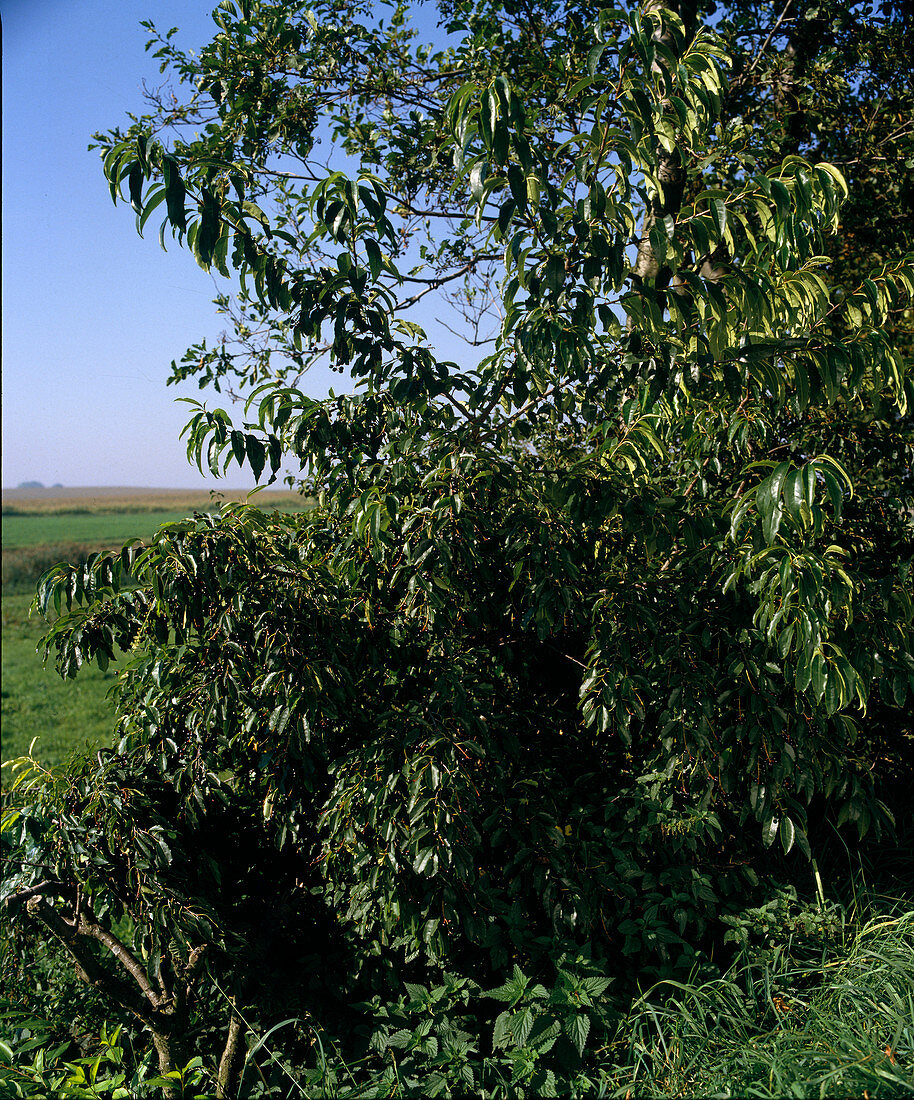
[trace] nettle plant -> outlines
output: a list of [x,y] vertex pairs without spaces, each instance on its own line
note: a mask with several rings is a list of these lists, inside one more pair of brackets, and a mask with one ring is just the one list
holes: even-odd
[[[553,1071],[535,1052],[581,1052],[605,1027],[605,1010],[542,1013],[525,974],[563,988],[562,954],[587,951],[591,1000],[605,1002],[608,978],[689,969],[725,932],[719,918],[764,901],[772,876],[806,882],[824,820],[877,834],[891,824],[881,789],[887,728],[901,729],[912,684],[910,555],[911,255],[878,262],[844,286],[832,258],[848,187],[839,169],[784,150],[781,131],[747,126],[732,106],[774,63],[748,66],[736,23],[710,29],[697,8],[441,3],[446,47],[418,45],[404,6],[377,22],[368,4],[226,1],[213,13],[219,33],[198,55],[181,54],[170,31],[153,45],[186,94],[154,101],[152,113],[101,139],[112,197],[191,251],[201,268],[240,278],[238,294],[219,297],[232,331],[216,348],[198,344],[172,372],[247,398],[242,415],[198,404],[186,431],[190,458],[220,475],[234,462],[268,478],[294,463],[318,505],[303,515],[264,514],[251,504],[162,528],[150,542],[45,574],[38,596],[61,673],[122,657],[115,744],[56,778],[30,773],[10,795],[4,834],[15,868],[6,891],[69,951],[82,973],[153,1032],[163,1073],[200,1048],[219,1063],[220,1090],[235,1089],[248,1029],[297,1012],[331,1030],[358,999],[390,1019],[404,979],[502,990],[468,1015],[492,1051],[518,1047],[516,1083]],[[467,336],[459,362],[441,359],[418,323],[417,306],[436,301],[439,317]],[[320,400],[305,391],[303,373],[320,359],[350,378],[353,392]],[[373,1049],[423,1053],[386,1031]],[[327,141],[340,154],[333,171],[320,158]],[[455,1057],[452,1088],[470,1071]]]

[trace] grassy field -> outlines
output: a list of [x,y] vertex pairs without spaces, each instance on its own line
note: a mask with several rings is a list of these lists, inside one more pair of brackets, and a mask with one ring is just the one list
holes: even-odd
[[2,522],[4,551],[50,545],[73,544],[91,544],[96,547],[118,544],[135,537],[148,538],[160,525],[184,519],[190,512],[179,510],[172,511],[132,512],[109,514],[38,513],[26,515],[4,515]]
[[[245,499],[249,494],[242,492],[211,493],[198,491],[106,489],[5,490],[3,494],[3,529],[2,586],[4,595],[32,592],[37,579],[46,569],[60,561],[76,562],[101,549],[116,549],[132,538],[146,539],[162,524],[180,520],[195,512],[214,510],[224,501]],[[264,509],[302,510],[311,506],[310,500],[292,492],[266,491],[253,495],[252,502]]]
[[[61,764],[75,748],[105,744],[113,735],[113,709],[106,695],[116,676],[113,665],[104,674],[94,667],[85,667],[75,681],[62,681],[50,661],[45,668],[35,649],[46,625],[39,615],[28,613],[36,582],[43,571],[59,561],[76,562],[101,549],[118,547],[132,538],[147,539],[161,523],[180,520],[193,512],[216,509],[223,499],[245,499],[247,493],[225,493],[217,499],[208,493],[164,490],[111,489],[14,490],[3,493],[2,610],[2,760],[25,754],[32,739],[38,737],[34,753],[46,766]],[[298,511],[311,503],[295,493],[263,492],[251,499],[259,507]]]
[[37,614],[29,615],[30,595],[3,595],[2,604],[2,758],[6,760],[25,754],[33,738],[38,738],[34,755],[48,766],[62,763],[73,750],[86,745],[98,746],[111,740],[113,726],[113,710],[105,695],[116,679],[113,665],[104,674],[97,667],[85,667],[75,681],[63,681],[50,660],[45,668],[36,647],[46,624]]

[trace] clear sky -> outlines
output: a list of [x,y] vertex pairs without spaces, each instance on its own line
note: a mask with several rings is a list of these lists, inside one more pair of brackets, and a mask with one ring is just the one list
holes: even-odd
[[[3,429],[2,484],[5,488],[30,480],[74,486],[120,485],[193,488],[214,484],[189,464],[179,435],[190,411],[175,398],[201,395],[193,381],[181,389],[165,386],[170,362],[203,337],[216,338],[223,327],[211,303],[214,283],[175,242],[164,254],[154,231],[139,239],[130,206],[112,204],[97,152],[86,151],[93,132],[123,123],[127,110],[142,111],[142,82],[159,83],[158,63],[144,51],[146,36],[139,20],[151,19],[161,28],[180,27],[179,43],[197,49],[216,33],[210,14],[217,0],[0,0],[3,23],[3,296]],[[308,390],[321,397],[340,377],[311,376]],[[253,484],[248,474],[233,467],[222,487],[245,488]]]

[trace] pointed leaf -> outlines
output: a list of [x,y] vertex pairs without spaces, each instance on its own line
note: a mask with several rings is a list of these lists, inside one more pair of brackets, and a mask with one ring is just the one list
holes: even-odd
[[781,819],[779,829],[780,841],[785,854],[790,852],[796,838],[796,831],[793,821],[788,817]]
[[576,1013],[565,1022],[565,1029],[567,1034],[579,1055],[583,1056],[584,1049],[590,1030],[590,1020],[586,1013]]

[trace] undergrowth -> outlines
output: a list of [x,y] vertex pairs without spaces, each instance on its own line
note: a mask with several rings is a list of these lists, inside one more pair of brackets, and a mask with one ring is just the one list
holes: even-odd
[[[825,1098],[834,1096],[901,1097],[914,1091],[914,908],[900,901],[858,896],[861,907],[852,911],[837,904],[802,906],[788,892],[778,902],[784,922],[778,931],[769,923],[776,905],[750,910],[732,922],[728,936],[736,946],[736,959],[724,974],[707,981],[661,981],[639,992],[625,1007],[611,997],[613,986],[606,978],[567,978],[573,968],[561,970],[552,991],[533,983],[516,968],[499,989],[483,991],[465,979],[448,976],[440,986],[409,986],[395,1004],[364,1004],[363,1051],[355,1054],[351,1035],[331,1035],[312,1019],[287,1020],[266,1031],[249,1026],[241,1097],[294,1097],[524,1096]],[[176,1097],[214,1097],[214,1068],[195,1057],[167,1082],[157,1075],[141,1036],[111,1021],[77,1043],[50,1023],[8,1005],[2,1022],[7,1036],[0,1044],[0,1097],[111,1097],[123,1100],[159,1096],[167,1083]],[[312,1055],[306,1060],[290,1057],[290,1036],[304,1037]],[[470,1022],[486,1018],[482,1034]]]
[[761,1097],[902,1096],[914,1089],[914,910],[886,911],[858,926],[847,925],[837,950],[798,964],[789,941],[753,955],[746,949],[738,963],[720,979],[697,985],[663,982],[647,991],[635,1002],[617,1034],[616,1067],[610,1071],[609,1095],[666,1096],[746,1096]]

